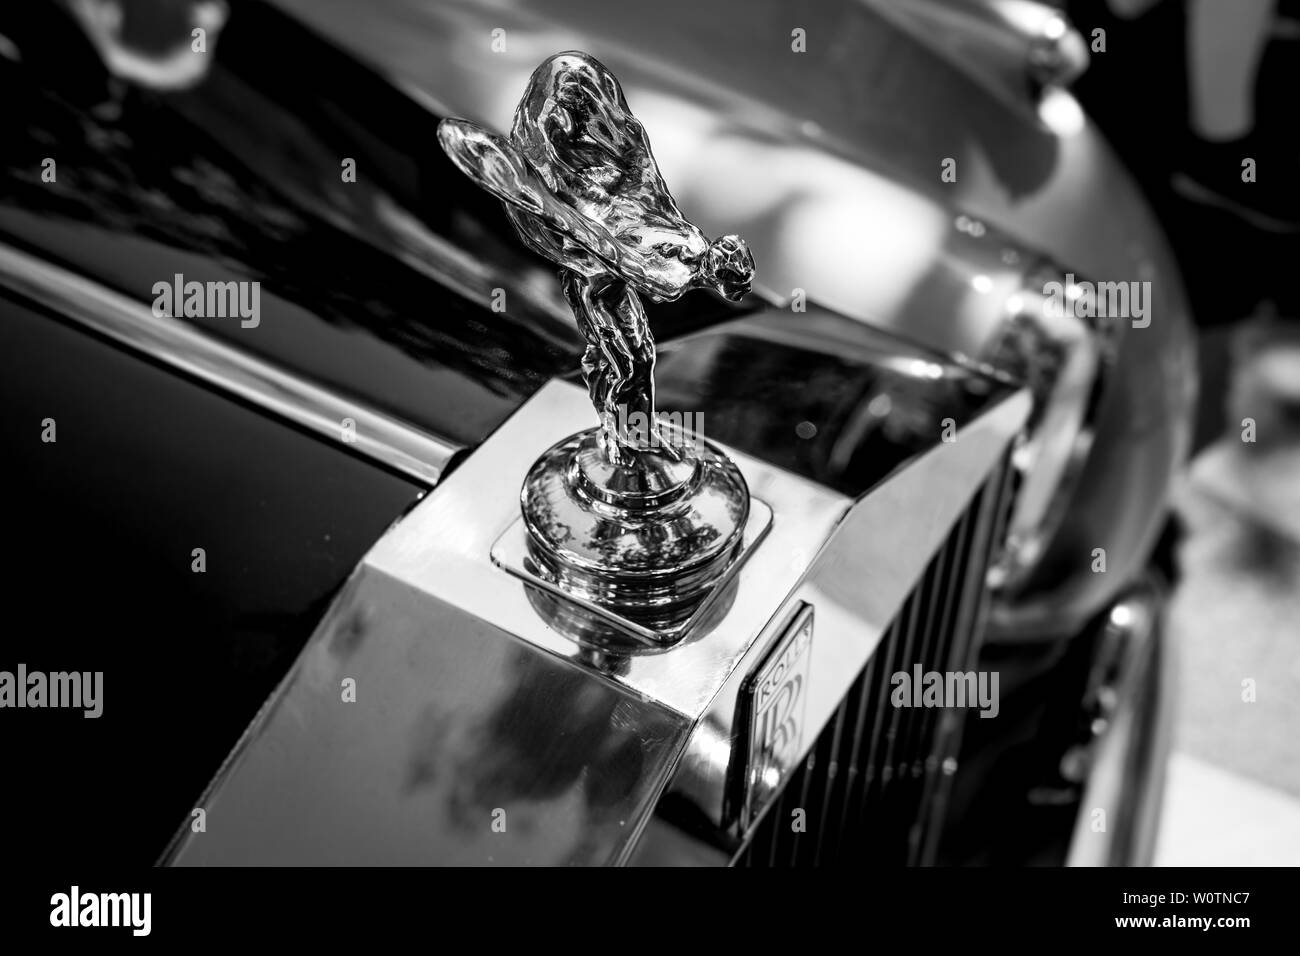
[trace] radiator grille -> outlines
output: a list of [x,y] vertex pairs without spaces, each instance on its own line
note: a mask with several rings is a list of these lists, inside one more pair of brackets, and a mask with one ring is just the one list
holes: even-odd
[[[889,705],[890,677],[919,663],[924,670],[970,670],[974,665],[985,616],[985,572],[1006,520],[1011,470],[1004,459],[978,492],[925,571],[799,769],[789,775],[782,790],[733,862],[739,866],[800,866],[829,864],[841,858],[887,865],[928,863],[933,857],[937,823],[952,774],[963,712],[933,708],[896,708]],[[803,808],[806,830],[796,833],[792,826],[794,808]]]

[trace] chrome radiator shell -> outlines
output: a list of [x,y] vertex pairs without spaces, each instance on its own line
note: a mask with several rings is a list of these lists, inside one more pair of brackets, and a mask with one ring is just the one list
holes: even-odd
[[[196,805],[207,809],[207,832],[181,828],[164,861],[176,865],[301,864],[526,864],[727,863],[744,840],[726,800],[738,748],[737,705],[740,688],[800,601],[816,608],[805,741],[834,717],[846,693],[941,546],[1022,431],[1031,404],[1027,391],[994,386],[956,416],[957,441],[933,440],[855,498],[729,446],[754,495],[773,507],[773,527],[737,575],[716,616],[670,649],[622,654],[596,648],[552,627],[522,582],[491,562],[490,547],[516,518],[522,476],[540,451],[586,424],[591,410],[580,388],[555,381],[542,389],[377,543],[332,606],[287,677]],[[968,375],[937,357],[910,357],[902,346],[890,360],[917,389],[934,389]],[[664,379],[673,383],[675,356],[662,363]],[[346,680],[354,681],[355,700],[344,700]]]

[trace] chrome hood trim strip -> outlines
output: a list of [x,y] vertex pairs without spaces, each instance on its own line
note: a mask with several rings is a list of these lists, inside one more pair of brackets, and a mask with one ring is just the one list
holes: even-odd
[[77,274],[12,247],[0,243],[0,286],[50,309],[81,325],[330,440],[342,441],[344,419],[355,422],[353,451],[432,487],[460,447],[417,428],[363,402],[351,400],[252,355],[219,342],[183,320],[155,317],[150,307]]

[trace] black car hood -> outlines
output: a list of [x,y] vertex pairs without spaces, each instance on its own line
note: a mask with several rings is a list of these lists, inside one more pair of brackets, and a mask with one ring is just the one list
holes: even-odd
[[[272,7],[242,6],[222,35],[210,75],[194,90],[160,93],[115,83],[72,21],[54,7],[0,13],[0,31],[16,43],[22,62],[1,59],[5,126],[22,134],[8,137],[0,199],[0,238],[143,302],[158,281],[261,281],[261,319],[253,328],[233,318],[200,318],[206,332],[456,444],[475,445],[547,379],[576,369],[582,342],[557,292],[552,269],[515,240],[498,202],[468,185],[437,147],[434,135],[438,118]],[[42,159],[57,157],[57,178],[43,182]],[[343,161],[355,161],[356,182],[343,182]],[[283,69],[283,49],[294,49],[293,70]]]

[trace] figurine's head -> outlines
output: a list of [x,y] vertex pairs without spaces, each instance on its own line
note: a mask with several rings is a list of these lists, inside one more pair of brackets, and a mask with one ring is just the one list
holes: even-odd
[[703,268],[703,275],[709,285],[728,300],[737,301],[750,291],[755,272],[754,260],[745,241],[738,236],[728,234],[711,242],[707,251]]

